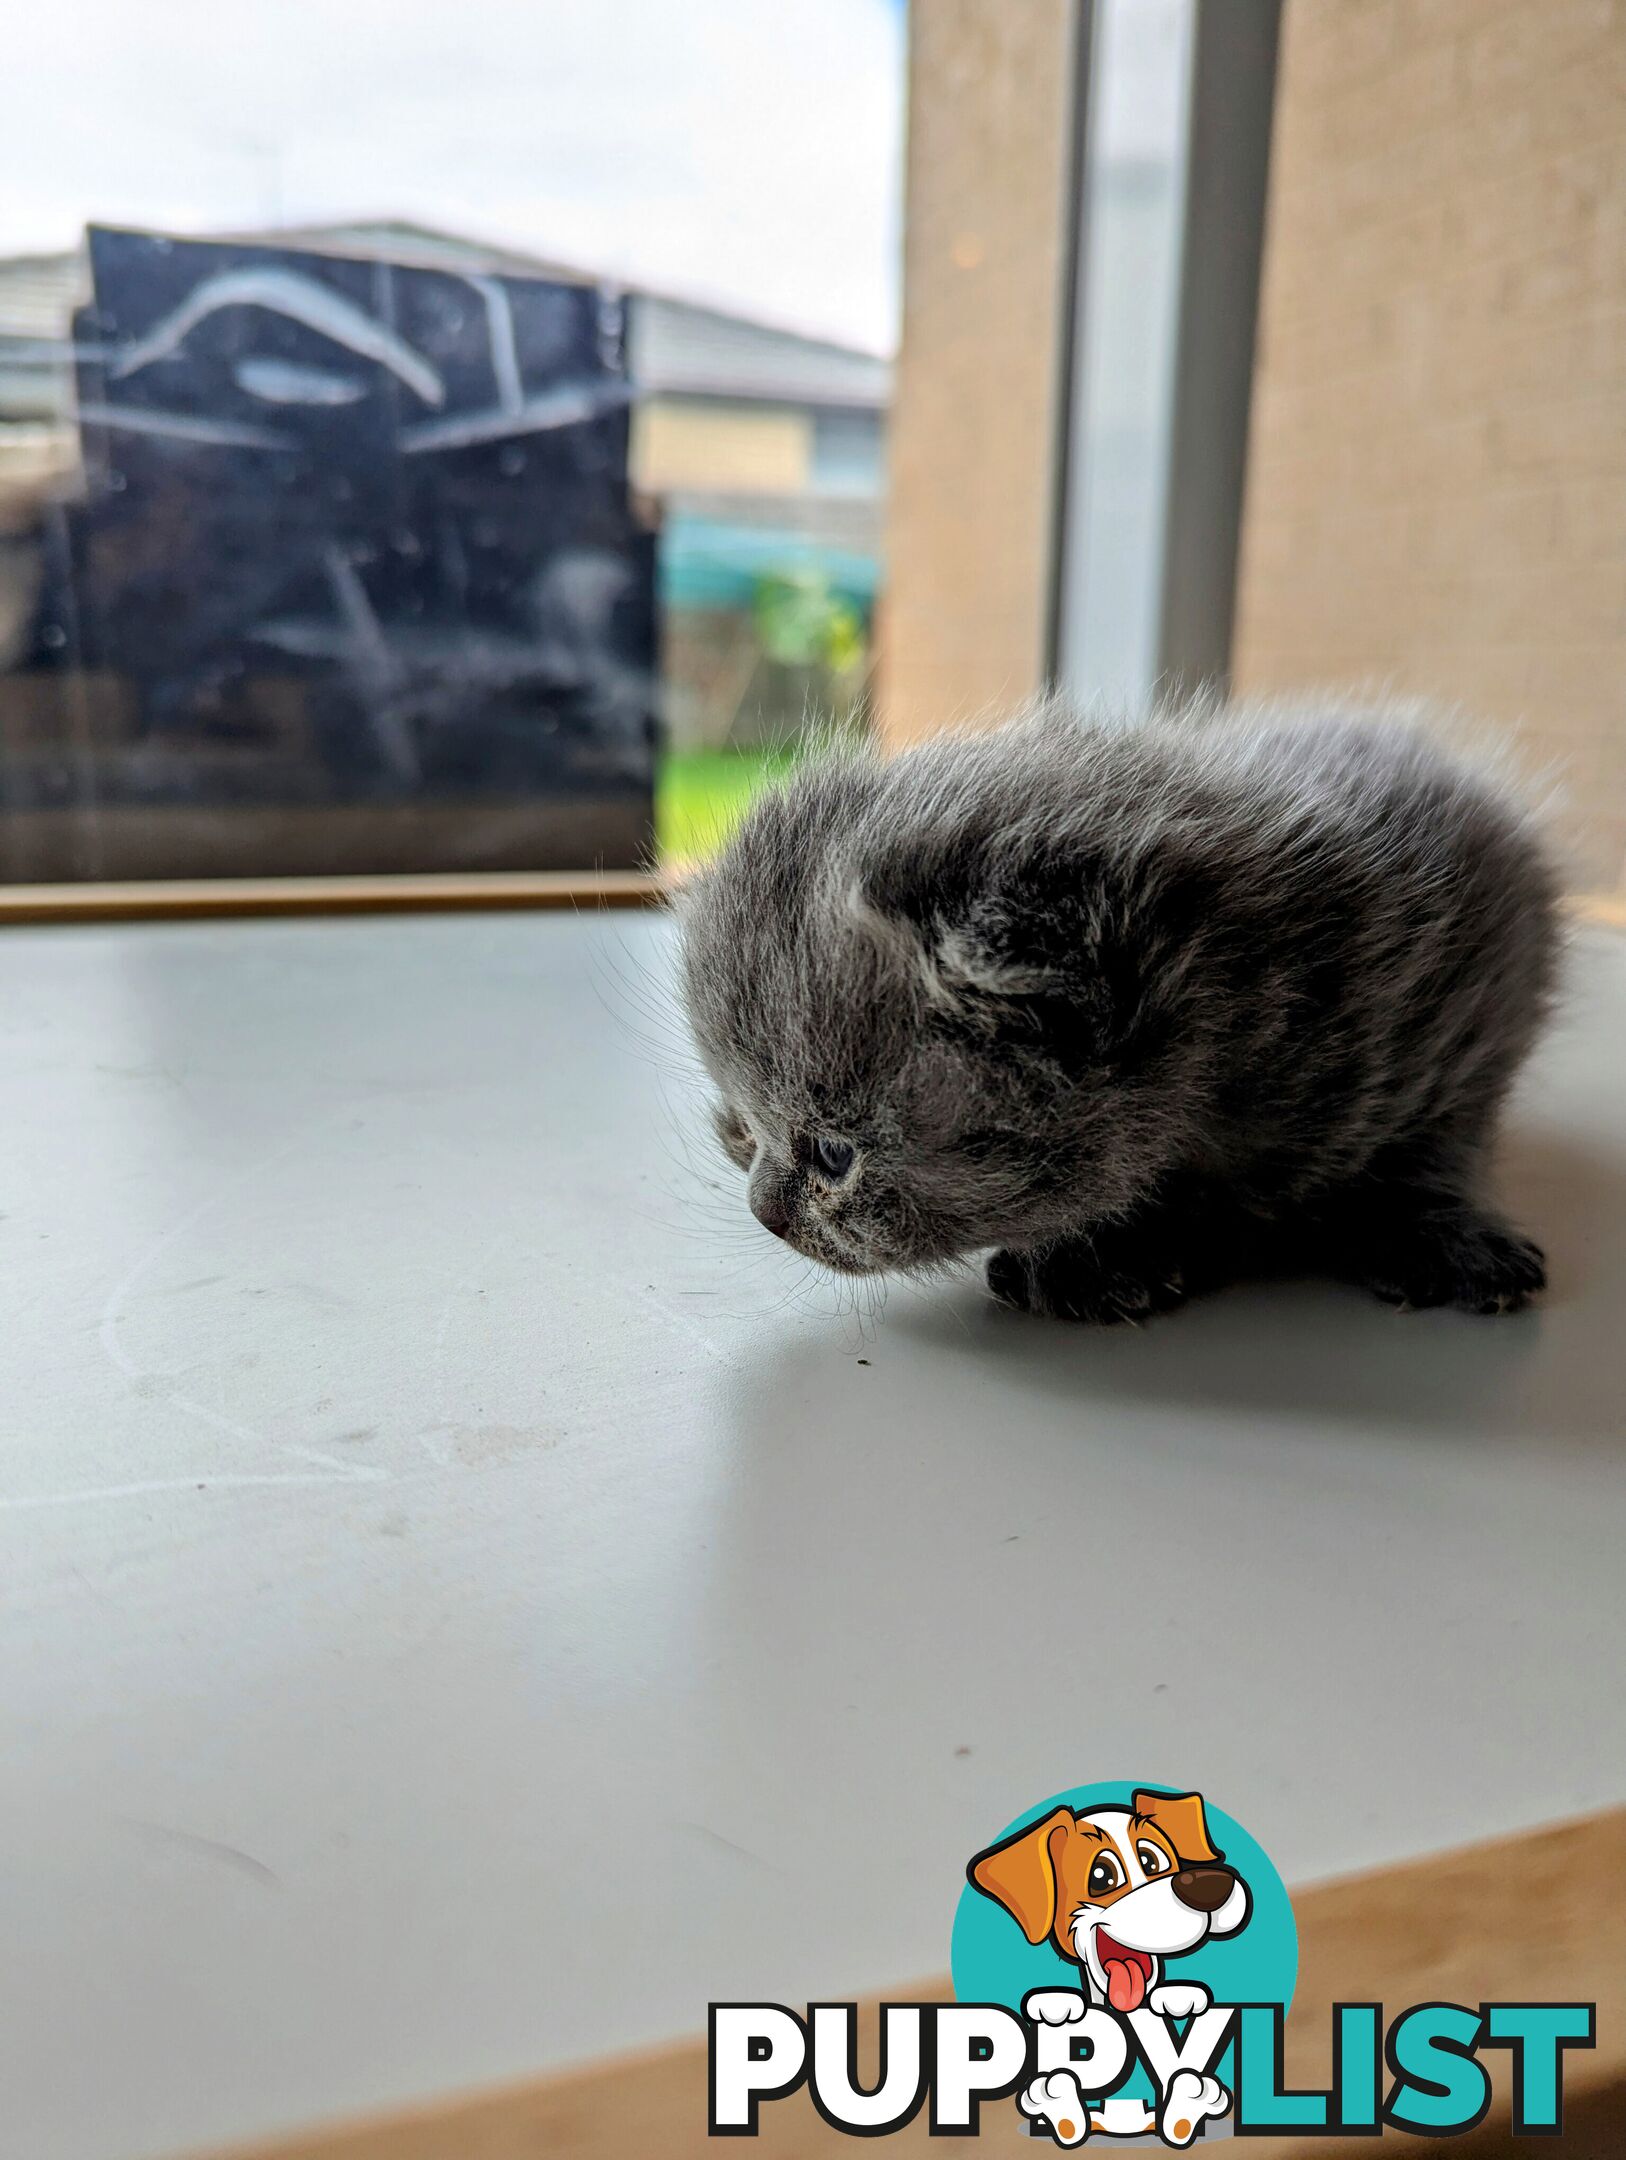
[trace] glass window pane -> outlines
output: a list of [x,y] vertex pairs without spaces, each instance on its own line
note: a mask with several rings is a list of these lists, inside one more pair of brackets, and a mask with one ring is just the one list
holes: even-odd
[[1184,198],[1193,0],[1096,0],[1091,63],[1075,384],[1062,567],[1060,674],[1070,688],[1139,701],[1156,677]]
[[625,865],[648,859],[657,815],[684,852],[801,738],[807,719],[863,713],[880,579],[880,514],[893,347],[904,21],[898,0],[809,0],[768,12],[745,0],[613,0],[592,9],[529,11],[473,0],[455,22],[421,2],[335,11],[314,0],[226,0],[204,38],[186,0],[159,0],[136,20],[111,0],[73,0],[10,28],[0,152],[0,878],[12,880],[316,871]]

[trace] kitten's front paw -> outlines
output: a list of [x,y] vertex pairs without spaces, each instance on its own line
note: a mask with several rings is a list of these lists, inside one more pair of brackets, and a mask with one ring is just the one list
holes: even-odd
[[1178,1307],[1186,1298],[1179,1272],[1106,1264],[1094,1246],[1071,1243],[1030,1254],[1005,1249],[992,1256],[987,1267],[987,1285],[997,1301],[1020,1311],[1094,1325],[1135,1324]]
[[1461,1216],[1426,1220],[1401,1233],[1390,1248],[1377,1253],[1360,1279],[1377,1298],[1404,1311],[1448,1305],[1488,1317],[1518,1311],[1546,1286],[1546,1272],[1541,1248],[1514,1230],[1491,1219],[1465,1213]]

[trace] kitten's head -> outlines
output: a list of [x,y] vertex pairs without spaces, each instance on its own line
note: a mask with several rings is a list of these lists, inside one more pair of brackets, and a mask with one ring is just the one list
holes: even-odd
[[683,994],[699,1050],[720,1094],[714,1122],[727,1156],[748,1175],[749,1206],[762,1224],[811,1259],[848,1274],[919,1268],[989,1246],[1040,1239],[1128,1205],[1146,1175],[1146,1138],[1101,1054],[1105,985],[1076,966],[1077,934],[1055,923],[1039,940],[1026,933],[994,868],[998,852],[966,830],[911,835],[885,768],[858,757],[809,772],[763,802],[683,900]]

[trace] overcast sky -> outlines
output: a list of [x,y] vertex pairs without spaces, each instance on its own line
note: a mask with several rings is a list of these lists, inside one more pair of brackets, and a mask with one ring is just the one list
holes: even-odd
[[895,336],[905,17],[899,0],[32,0],[9,8],[0,59],[0,254],[70,246],[87,219],[185,231],[390,214],[498,240],[631,280],[739,305],[781,321],[882,348]]

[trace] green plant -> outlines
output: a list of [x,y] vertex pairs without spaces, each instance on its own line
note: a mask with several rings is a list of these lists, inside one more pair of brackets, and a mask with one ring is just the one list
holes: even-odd
[[753,621],[762,650],[773,662],[792,667],[821,666],[838,675],[846,675],[862,665],[867,648],[866,625],[860,610],[836,592],[827,576],[815,567],[762,574],[756,580],[753,595]]

